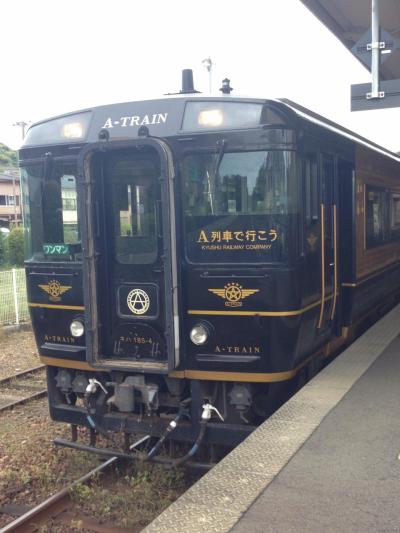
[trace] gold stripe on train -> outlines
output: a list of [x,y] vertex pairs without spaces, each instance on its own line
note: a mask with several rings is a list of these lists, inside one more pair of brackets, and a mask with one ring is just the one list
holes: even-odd
[[84,311],[86,307],[82,306],[62,305],[54,304],[50,304],[34,303],[28,302],[28,306],[34,308],[48,308],[53,309],[74,310],[79,310]]
[[[280,372],[262,373],[231,372],[194,370],[189,369],[172,371],[168,373],[169,377],[181,379],[199,379],[211,381],[237,381],[259,383],[269,383],[285,381],[293,378],[305,366],[311,361],[319,357],[329,357],[333,352],[337,350],[339,345],[344,343],[350,335],[351,328],[346,328],[347,331],[343,332],[343,336],[338,338],[333,342],[329,342],[303,361],[294,369],[287,371]],[[93,368],[87,362],[53,358],[45,356],[40,356],[40,360],[47,365],[59,367],[97,372],[109,372],[109,370],[100,368]]]
[[96,372],[106,372],[107,370],[99,368],[94,368],[84,361],[71,360],[45,356],[39,355],[40,359],[42,363],[51,366],[81,370],[86,370]]
[[384,275],[386,271],[393,269],[396,265],[399,266],[400,261],[393,261],[391,264],[386,267],[382,269],[380,269],[371,274],[366,277],[360,279],[356,282],[345,282],[341,283],[342,287],[349,287],[354,288],[358,287],[362,284],[371,280],[376,277],[380,275]]
[[[288,316],[297,316],[306,312],[311,309],[320,305],[322,300],[319,300],[301,309],[290,311],[234,311],[200,310],[189,310],[186,312],[190,315],[206,315],[233,316],[269,316],[273,317]],[[333,293],[329,294],[331,295],[326,296],[325,301],[327,301],[333,298]]]
[[[276,382],[288,380],[295,376],[300,367],[293,370],[284,372],[268,373],[255,373],[233,372],[221,372],[194,370],[172,371],[167,376],[180,379],[199,379],[215,381],[235,381],[258,382]],[[96,372],[108,372],[109,370],[91,367],[87,362],[64,359],[60,359],[44,356],[40,356],[41,363],[51,366]],[[301,366],[307,363],[303,362]]]

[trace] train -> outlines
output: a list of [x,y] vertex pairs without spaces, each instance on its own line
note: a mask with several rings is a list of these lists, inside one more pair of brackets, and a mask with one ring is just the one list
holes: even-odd
[[[139,456],[145,460],[157,460],[166,441],[180,443],[186,451],[174,464],[193,459],[199,449],[236,446],[281,404],[282,398],[306,382],[341,347],[352,340],[361,326],[372,322],[400,298],[400,157],[290,100],[236,97],[226,78],[217,97],[196,92],[191,71],[185,69],[181,91],[156,99],[100,106],[54,117],[31,125],[19,154],[26,244],[26,278],[31,321],[41,361],[46,365],[50,418],[72,425],[71,440],[58,440],[58,444],[100,453],[116,453],[116,435],[124,435],[124,454],[133,434],[150,435],[153,445]],[[90,444],[77,440],[77,427],[90,429]],[[101,450],[96,443],[98,433],[110,444]]]

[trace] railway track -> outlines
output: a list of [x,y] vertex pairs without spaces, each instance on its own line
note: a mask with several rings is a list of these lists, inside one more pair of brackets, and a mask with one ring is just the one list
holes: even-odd
[[[126,529],[111,525],[101,524],[84,516],[74,515],[71,511],[74,505],[71,497],[71,493],[75,486],[89,482],[89,481],[100,473],[104,473],[117,463],[121,459],[117,457],[112,457],[100,465],[41,503],[25,512],[20,516],[2,528],[0,533],[30,533],[40,530],[45,525],[54,521],[58,524],[68,523],[73,519],[80,522],[82,528],[95,532],[104,533],[121,533],[130,531],[132,533],[132,529]],[[0,512],[17,515],[19,510],[24,508],[20,506],[7,506],[3,508],[0,508]],[[148,440],[149,436],[145,436],[130,446],[130,450],[135,449]],[[64,519],[59,517],[64,514]]]
[[40,366],[32,368],[0,380],[0,412],[11,408],[17,405],[29,402],[29,401],[43,397],[47,394],[45,379],[44,365],[40,365]]

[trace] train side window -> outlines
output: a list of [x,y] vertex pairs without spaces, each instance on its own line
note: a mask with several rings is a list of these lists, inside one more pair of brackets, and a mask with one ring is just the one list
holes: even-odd
[[80,238],[78,227],[77,198],[76,183],[75,176],[70,174],[63,174],[60,176],[55,176],[54,179],[45,181],[43,185],[42,194],[43,214],[44,224],[43,222],[44,238],[46,243],[71,244],[79,244]]
[[366,229],[366,247],[368,248],[382,244],[387,240],[387,220],[385,207],[387,198],[387,192],[383,189],[367,185],[365,194],[366,214],[366,221],[365,225]]
[[61,189],[62,213],[63,235],[63,242],[66,244],[76,244],[80,243],[80,234],[78,226],[77,196],[76,181],[75,175],[64,175],[60,177]]
[[305,220],[306,226],[310,226],[319,219],[318,198],[318,184],[317,161],[313,156],[303,159],[303,164],[304,194],[304,198]]
[[400,240],[400,193],[390,192],[390,234],[391,240]]

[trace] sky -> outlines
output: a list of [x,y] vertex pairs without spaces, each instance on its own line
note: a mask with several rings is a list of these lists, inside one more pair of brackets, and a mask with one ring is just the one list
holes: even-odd
[[233,95],[272,98],[287,97],[393,151],[400,151],[400,137],[394,125],[400,123],[400,109],[350,113],[350,84],[370,82],[370,74],[320,22],[297,0],[145,0],[13,0],[2,3],[2,22],[0,34],[0,49],[2,53],[2,70],[0,96],[0,141],[15,149],[21,145],[21,128],[12,125],[19,121],[33,122],[56,115],[99,105],[158,97],[168,92],[178,92],[181,87],[181,71],[185,68],[193,68],[196,89],[208,94],[210,76],[201,61],[210,56],[213,62],[212,81],[213,92],[218,92],[223,78],[228,77],[234,90]]

